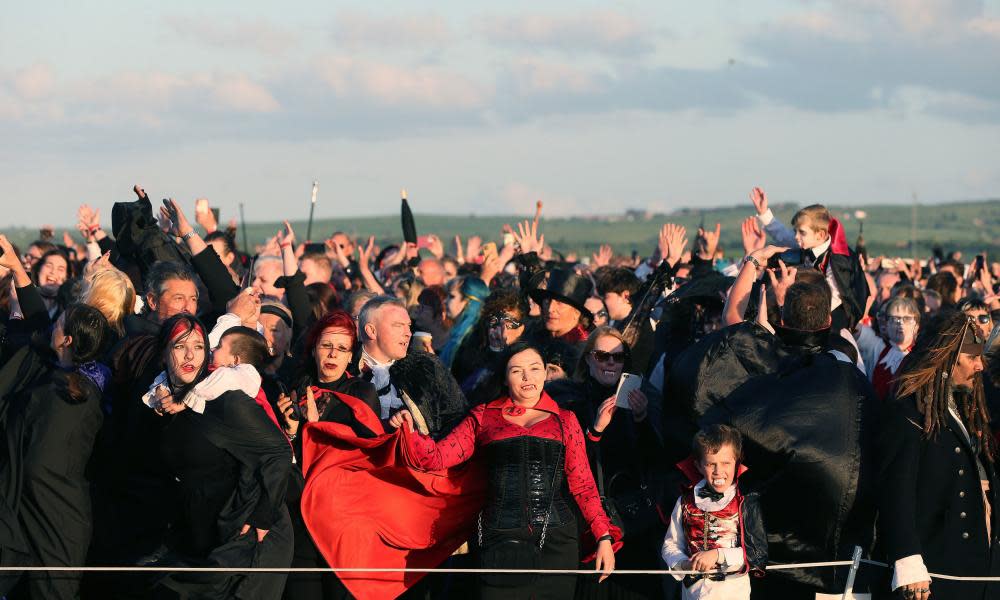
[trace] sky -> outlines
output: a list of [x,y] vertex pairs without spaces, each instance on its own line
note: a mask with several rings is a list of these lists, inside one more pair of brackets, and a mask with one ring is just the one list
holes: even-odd
[[0,201],[7,226],[73,223],[76,206],[86,201],[109,215],[112,202],[132,200],[131,186],[142,183],[153,199],[172,197],[193,208],[194,197],[206,197],[229,218],[243,202],[248,222],[307,217],[312,181],[319,181],[317,217],[395,214],[400,188],[407,188],[415,211],[451,214],[529,214],[539,198],[550,216],[620,212],[629,207],[656,211],[746,203],[750,187],[763,186],[774,202],[853,204],[931,202],[1000,197],[1000,0],[767,0],[637,1],[379,2],[160,2],[96,0],[84,3],[10,3],[0,21]]

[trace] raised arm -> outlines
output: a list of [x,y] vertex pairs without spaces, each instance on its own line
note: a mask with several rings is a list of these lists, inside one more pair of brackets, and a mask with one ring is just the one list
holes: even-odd
[[413,467],[428,471],[442,470],[462,463],[470,459],[475,452],[476,438],[484,408],[480,406],[469,413],[449,434],[437,442],[430,437],[416,432],[413,425],[412,415],[406,410],[399,411],[390,418],[389,425],[394,428],[403,428],[408,450],[407,459]]
[[777,220],[774,216],[768,205],[768,201],[765,193],[760,187],[755,187],[750,193],[751,200],[757,212],[757,218],[767,234],[771,235],[777,245],[785,246],[789,248],[797,248],[798,244],[795,240],[794,232],[783,223]]

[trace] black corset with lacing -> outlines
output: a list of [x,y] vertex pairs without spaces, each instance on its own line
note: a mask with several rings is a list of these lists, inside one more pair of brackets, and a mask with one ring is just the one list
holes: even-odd
[[[565,479],[564,462],[564,450],[561,442],[529,436],[521,436],[488,443],[479,450],[485,457],[488,470],[489,491],[486,505],[482,515],[482,527],[492,529],[541,528],[545,521],[545,516],[551,504],[550,527],[572,522],[574,517],[570,507],[570,497]],[[556,491],[553,496],[553,485]]]

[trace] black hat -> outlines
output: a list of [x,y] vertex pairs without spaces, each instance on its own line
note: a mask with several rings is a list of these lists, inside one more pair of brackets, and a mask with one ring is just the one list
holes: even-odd
[[530,297],[540,305],[546,299],[554,299],[572,306],[592,320],[593,315],[585,306],[585,302],[592,292],[593,284],[589,278],[580,276],[574,271],[566,269],[556,269],[551,272],[544,288],[540,287],[529,292]]

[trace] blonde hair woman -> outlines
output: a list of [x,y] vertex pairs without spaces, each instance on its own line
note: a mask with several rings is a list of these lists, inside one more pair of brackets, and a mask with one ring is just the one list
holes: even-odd
[[80,301],[96,308],[106,317],[112,329],[119,335],[125,335],[124,322],[125,316],[133,312],[136,302],[136,292],[132,283],[128,276],[116,269],[109,268],[99,270],[85,277],[80,295]]

